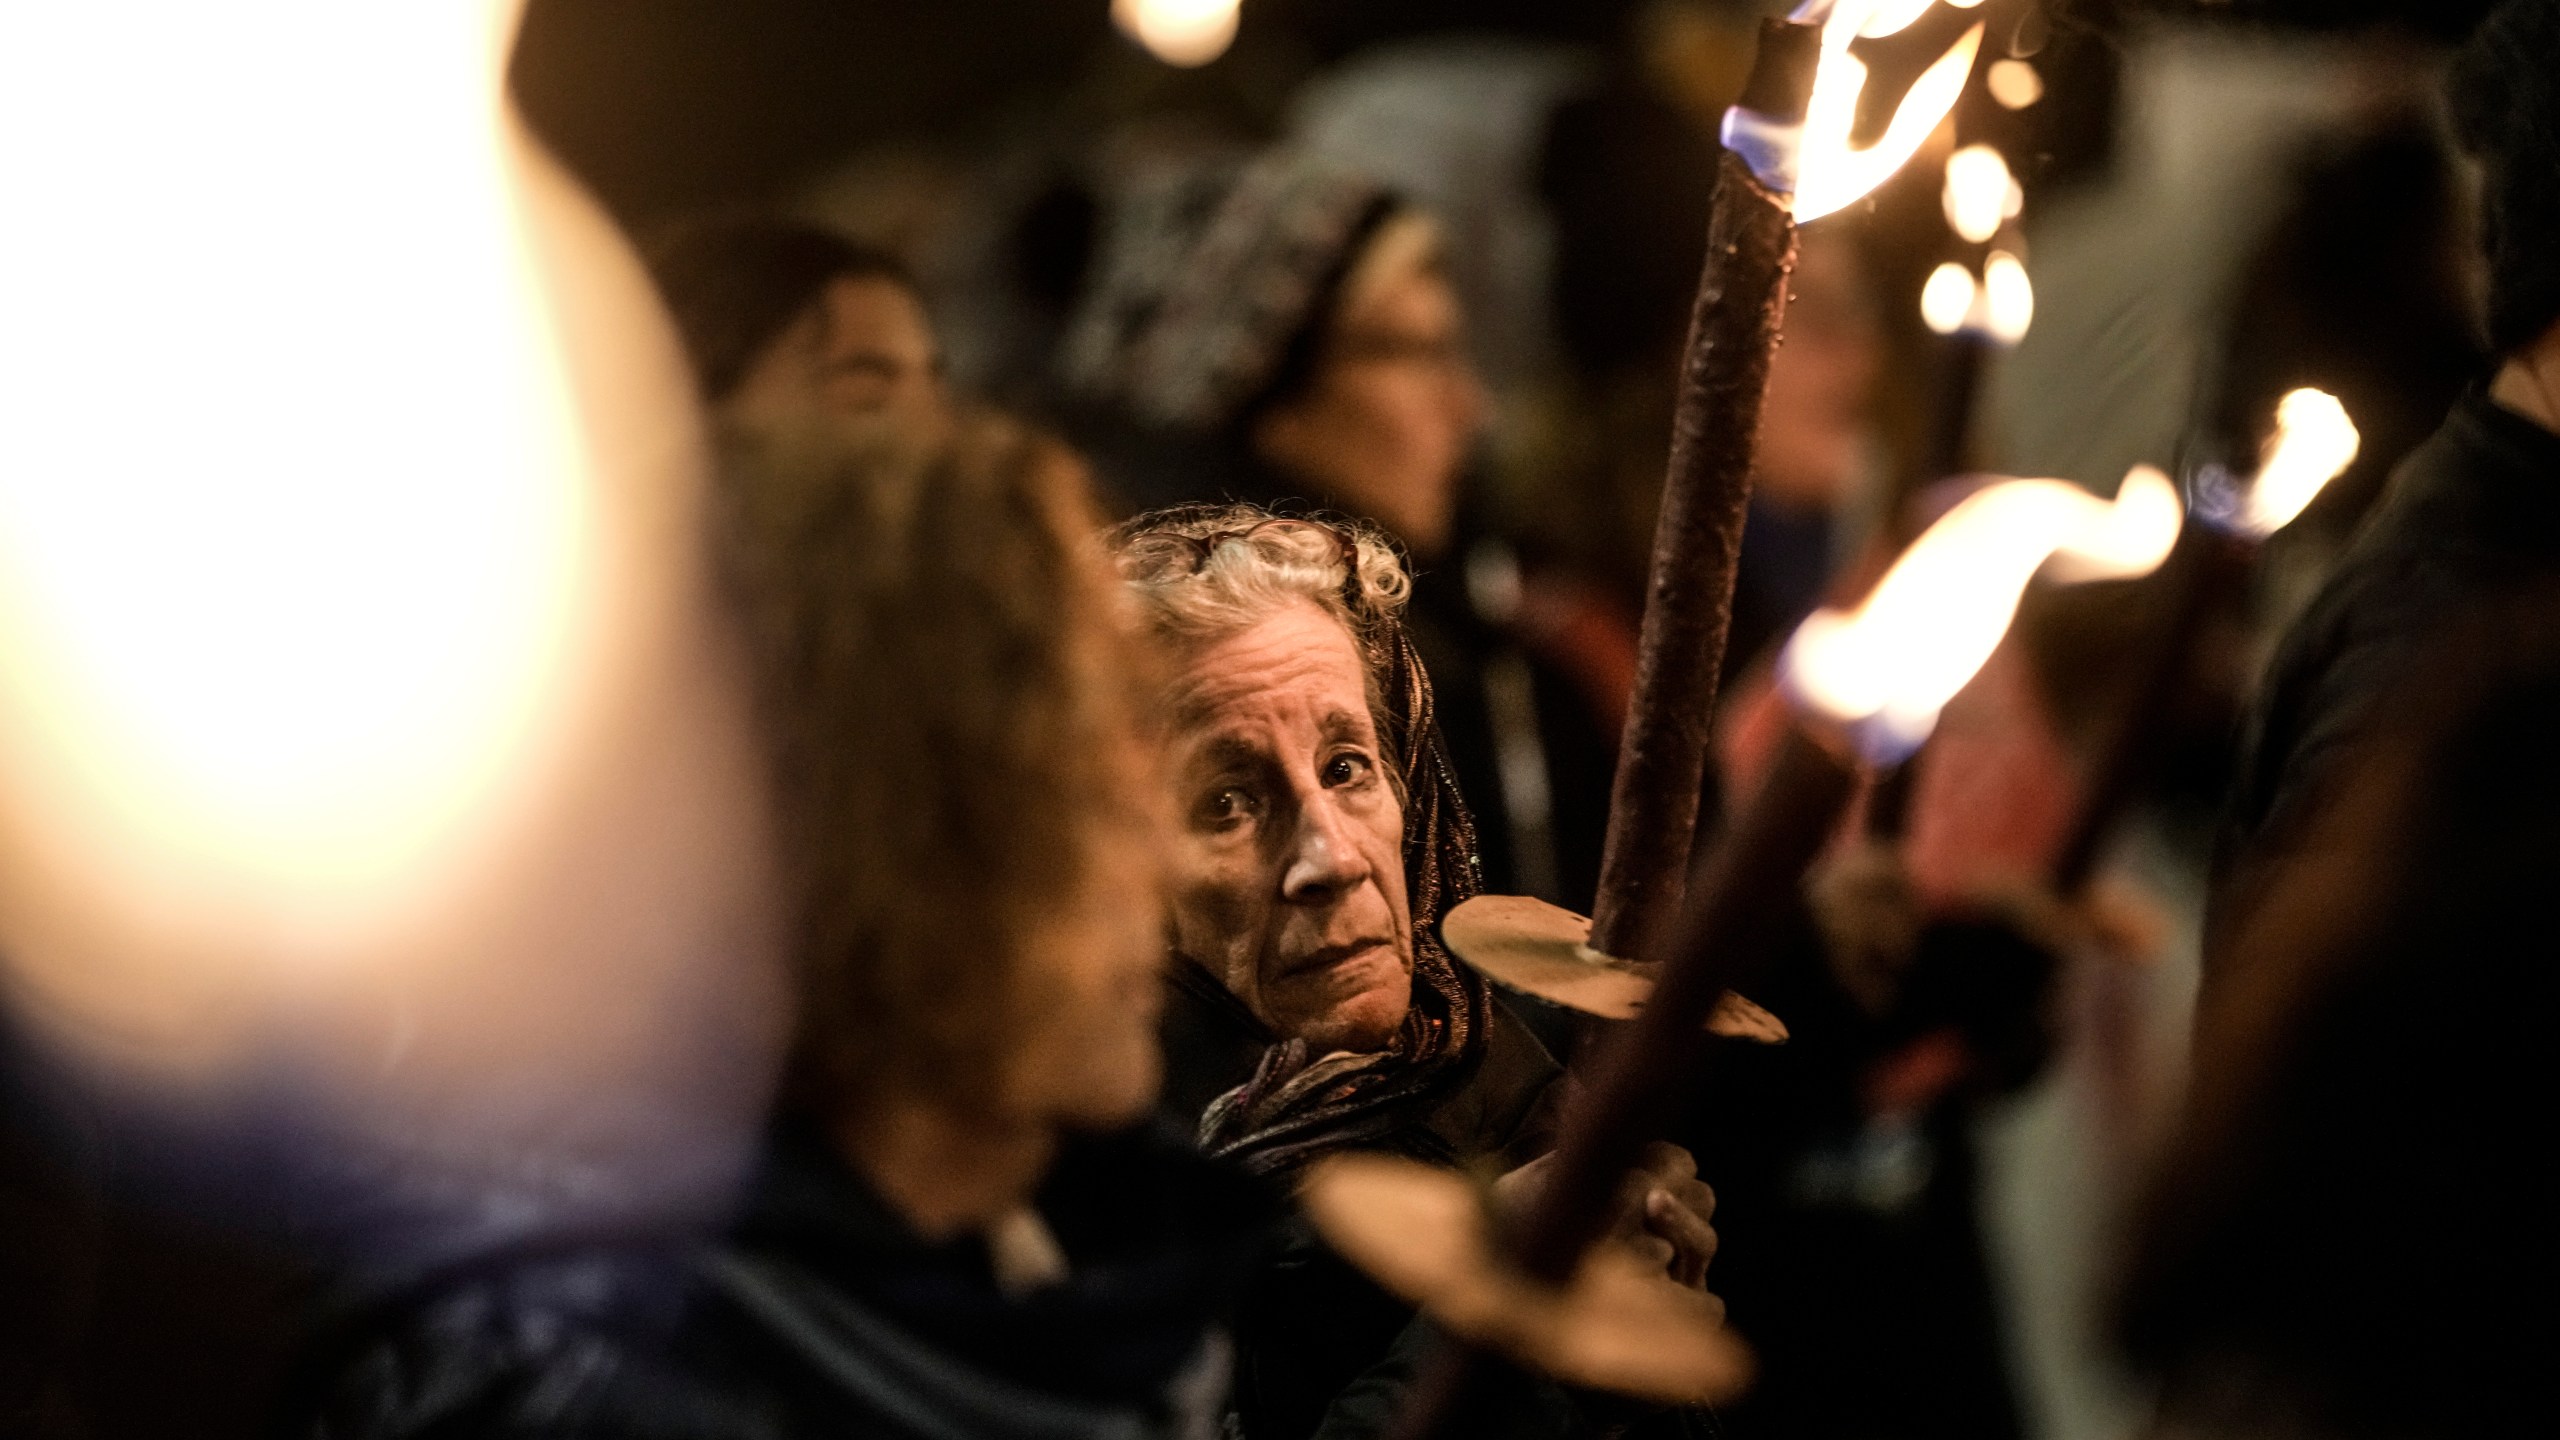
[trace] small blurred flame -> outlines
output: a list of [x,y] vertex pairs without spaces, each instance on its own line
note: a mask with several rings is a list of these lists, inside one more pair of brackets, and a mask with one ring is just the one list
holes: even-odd
[[[1959,99],[1983,39],[1984,26],[1977,24],[1919,77],[1902,99],[1882,139],[1864,150],[1851,148],[1850,136],[1868,76],[1867,67],[1849,52],[1850,43],[1880,17],[1889,22],[1906,7],[1897,0],[1841,0],[1830,12],[1822,37],[1822,55],[1803,130],[1793,215],[1802,224],[1840,210],[1869,194],[1911,158]],[[1901,25],[1917,18],[1917,9]]]
[[1113,0],[1112,16],[1121,30],[1159,59],[1174,66],[1192,68],[1208,64],[1226,53],[1238,33],[1240,0]]
[[1989,145],[1975,144],[1956,151],[1948,158],[1942,204],[1951,228],[1966,241],[1979,244],[1990,241],[2006,221],[2017,216],[2023,208],[2023,193],[2001,153]]
[[1976,304],[1977,289],[1973,276],[1963,265],[1950,261],[1941,264],[1931,273],[1922,291],[1921,305],[1924,321],[1934,333],[1951,336],[1964,327]]
[[1932,331],[1945,336],[1968,330],[2004,345],[2013,345],[2023,338],[2032,324],[2034,301],[2032,286],[2021,261],[2006,252],[1992,251],[1980,283],[1960,264],[1950,261],[1937,266],[1925,283],[1921,297],[1922,318]]
[[2013,345],[2022,340],[2033,322],[2034,302],[2032,286],[2022,261],[2007,252],[1993,250],[1986,262],[1982,288],[1984,332],[2003,344]]
[[2064,481],[2044,479],[2005,480],[1992,484],[1956,505],[1905,552],[1862,605],[1849,612],[1824,609],[1800,625],[1781,660],[1784,680],[1791,693],[1812,711],[1848,728],[1871,759],[1898,760],[1926,738],[1940,710],[1976,673],[2004,637],[2027,583],[2051,560],[2054,578],[2065,581],[2134,577],[2153,571],[2167,556],[2183,523],[2176,488],[2158,470],[2140,467],[2129,473],[2112,504]]
[[2010,110],[2022,110],[2039,103],[2045,89],[2040,74],[2030,62],[2020,59],[2010,58],[1993,62],[1986,74],[1986,87],[1996,102]]
[[2237,525],[2248,534],[2262,538],[2290,523],[2354,460],[2360,448],[2360,433],[2336,396],[2307,386],[2287,393],[2277,405],[2275,431],[2266,446],[2261,466],[2241,508]]

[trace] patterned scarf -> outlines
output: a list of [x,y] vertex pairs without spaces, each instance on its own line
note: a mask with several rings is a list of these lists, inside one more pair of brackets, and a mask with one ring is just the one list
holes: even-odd
[[1454,964],[1436,933],[1441,913],[1482,889],[1475,826],[1452,777],[1427,674],[1400,624],[1390,621],[1379,645],[1388,659],[1384,700],[1402,764],[1405,798],[1403,842],[1413,934],[1412,1004],[1390,1047],[1377,1053],[1312,1056],[1304,1040],[1289,1040],[1271,1046],[1249,1081],[1213,1102],[1200,1121],[1199,1139],[1206,1153],[1235,1161],[1257,1176],[1287,1176],[1324,1153],[1351,1149],[1384,1150],[1439,1164],[1456,1164],[1460,1158],[1427,1125],[1430,1114],[1471,1080],[1482,1058],[1493,1005],[1486,982],[1474,970]]

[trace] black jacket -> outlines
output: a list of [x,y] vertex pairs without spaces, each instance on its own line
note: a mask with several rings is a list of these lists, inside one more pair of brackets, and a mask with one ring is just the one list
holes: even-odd
[[404,1440],[408,1437],[606,1437],[625,1440],[792,1440],[805,1436],[962,1440],[1131,1440],[1212,1435],[1224,1386],[1226,1345],[1214,1323],[1266,1235],[1273,1208],[1260,1190],[1154,1130],[1076,1143],[1063,1154],[1034,1203],[1070,1260],[1067,1280],[1021,1297],[1002,1293],[979,1240],[930,1243],[915,1235],[810,1128],[781,1126],[743,1219],[716,1243],[587,1247],[481,1267],[380,1312],[315,1361],[313,1388],[285,1432],[318,1440]]
[[[1255,1270],[1235,1314],[1236,1370],[1231,1405],[1242,1440],[1362,1440],[1386,1433],[1435,1351],[1438,1338],[1412,1308],[1379,1289],[1335,1255],[1301,1218],[1285,1226],[1280,1243]],[[1467,1085],[1419,1121],[1455,1154],[1493,1174],[1534,1159],[1551,1146],[1561,1069],[1518,1016],[1498,996],[1483,1055]],[[1168,1119],[1194,1125],[1209,1100],[1247,1079],[1270,1038],[1240,1002],[1197,966],[1178,966],[1163,1025]],[[1555,1438],[1586,1430],[1582,1412],[1559,1385],[1513,1379],[1508,1436]]]
[[2384,503],[2368,521],[2338,569],[2279,647],[2252,714],[2218,842],[2207,922],[2208,978],[2217,968],[2230,922],[2252,877],[2287,850],[2292,831],[2377,720],[2375,704],[2423,663],[2462,617],[2478,607],[2560,579],[2560,437],[2497,405],[2477,388],[2458,402],[2436,434],[2403,460]]

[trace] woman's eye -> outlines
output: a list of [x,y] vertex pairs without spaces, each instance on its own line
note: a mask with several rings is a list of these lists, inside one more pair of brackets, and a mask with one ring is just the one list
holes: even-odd
[[1358,783],[1374,772],[1374,763],[1365,755],[1347,752],[1335,756],[1328,760],[1322,773],[1328,786],[1339,787]]
[[1259,807],[1254,797],[1241,787],[1221,787],[1204,796],[1198,808],[1200,821],[1214,827],[1226,827],[1242,823],[1256,817]]

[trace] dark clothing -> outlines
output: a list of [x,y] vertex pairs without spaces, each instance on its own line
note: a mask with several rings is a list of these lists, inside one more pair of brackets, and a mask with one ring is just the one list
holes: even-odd
[[[1282,1244],[1255,1273],[1236,1314],[1237,1369],[1231,1404],[1245,1440],[1349,1440],[1386,1433],[1432,1347],[1432,1333],[1411,1308],[1382,1291],[1334,1255],[1302,1220],[1287,1226]],[[1561,1069],[1504,1001],[1497,999],[1479,1058],[1464,1088],[1414,1121],[1429,1143],[1396,1146],[1406,1154],[1434,1149],[1496,1174],[1532,1160],[1551,1145]],[[1185,965],[1172,988],[1162,1030],[1168,1065],[1166,1096],[1179,1122],[1197,1123],[1200,1104],[1250,1077],[1270,1038],[1244,1007],[1198,967]],[[1577,1433],[1576,1411],[1561,1386],[1523,1382],[1517,1434],[1559,1436]]]
[[1212,1333],[1251,1257],[1262,1250],[1273,1208],[1263,1191],[1154,1130],[1071,1143],[1033,1201],[1069,1261],[1066,1279],[1019,1296],[1001,1290],[983,1240],[928,1241],[912,1232],[811,1127],[779,1127],[744,1217],[717,1243],[595,1246],[513,1261],[443,1285],[354,1334],[319,1366],[320,1404],[294,1433],[351,1440],[457,1436],[660,1437],[779,1440],[812,1435],[1143,1440],[1209,1434],[1223,1377],[1222,1347]]
[[2403,462],[2387,495],[2321,593],[2282,642],[2265,680],[2246,735],[2215,857],[2215,889],[2208,909],[2206,960],[2210,980],[2222,949],[2220,939],[2252,878],[2283,852],[2314,801],[2368,736],[2376,703],[2432,651],[2465,614],[2504,595],[2560,578],[2560,437],[2497,405],[2477,389],[2460,400],[2436,434]]
[[1890,1010],[1872,1015],[1838,985],[1808,916],[1800,916],[1784,948],[1752,992],[1786,1020],[1791,1036],[1783,1046],[1728,1046],[1718,1052],[1682,1140],[1716,1190],[1719,1245],[1712,1285],[1761,1360],[1753,1390],[1719,1416],[1736,1440],[1854,1437],[1864,1440],[2015,1440],[2022,1432],[1977,1210],[1978,1161],[1971,1135],[1978,1099],[2031,1077],[2042,1055],[2040,1016],[2053,961],[2001,926],[1943,923],[1926,932]]

